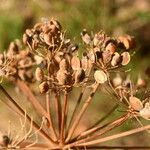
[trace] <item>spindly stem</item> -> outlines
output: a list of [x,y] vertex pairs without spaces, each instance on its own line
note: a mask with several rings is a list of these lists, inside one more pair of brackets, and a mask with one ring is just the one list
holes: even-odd
[[[17,104],[13,98],[8,94],[4,88],[0,85],[0,89],[1,91],[7,98],[16,108],[20,113],[23,117],[24,116],[26,115],[27,120],[30,124],[31,122],[32,121],[33,125],[33,126],[37,131],[40,127],[33,121],[32,120],[18,104]],[[56,144],[45,132],[41,129],[39,132],[39,134],[49,142],[52,144]]]
[[95,94],[95,93],[99,86],[99,83],[96,83],[94,86],[92,91],[90,95],[84,103],[79,113],[75,119],[75,120],[73,124],[68,133],[68,135],[66,139],[66,142],[68,142],[77,128],[78,125],[84,113],[89,105]]
[[66,123],[67,112],[68,98],[68,94],[66,90],[65,90],[63,102],[63,106],[62,115],[61,128],[60,136],[61,144],[64,144],[64,137],[65,139],[64,135],[65,136],[64,132]]

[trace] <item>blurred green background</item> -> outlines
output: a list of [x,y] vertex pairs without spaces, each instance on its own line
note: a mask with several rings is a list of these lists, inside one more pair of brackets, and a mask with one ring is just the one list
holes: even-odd
[[[84,27],[91,32],[96,32],[102,29],[109,35],[114,36],[125,34],[129,34],[135,36],[137,41],[137,51],[133,60],[133,63],[130,63],[129,68],[132,68],[133,75],[137,73],[144,74],[145,69],[150,65],[150,0],[0,0],[0,51],[6,50],[10,42],[17,38],[21,38],[26,28],[32,27],[35,23],[40,21],[46,18],[48,19],[53,17],[59,20],[66,31],[68,36],[77,42],[81,41],[80,40],[80,33]],[[120,143],[125,146],[128,142],[131,146],[134,143],[138,144],[142,144],[137,142],[141,141],[144,135],[138,134],[137,138],[133,140],[121,141]],[[93,114],[93,120],[99,117],[99,112],[96,111],[100,108],[107,108],[103,112],[107,109],[108,106],[102,107],[101,104],[94,103],[95,109],[91,111],[95,116]],[[0,113],[5,116],[4,106],[0,108]],[[130,128],[130,122],[121,130],[126,130],[126,128]],[[149,139],[145,139],[145,143],[149,143]],[[11,114],[9,114],[5,117],[7,117]],[[136,122],[134,125],[137,126]],[[98,113],[96,117],[96,112]],[[142,68],[139,70],[137,69]]]

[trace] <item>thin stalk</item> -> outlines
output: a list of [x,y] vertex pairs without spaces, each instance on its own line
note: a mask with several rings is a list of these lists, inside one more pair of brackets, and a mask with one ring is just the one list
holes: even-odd
[[[106,124],[106,125],[96,128],[91,131],[91,133],[89,133],[87,137],[83,139],[77,141],[84,142],[88,140],[91,140],[95,138],[97,138],[102,135],[109,132],[110,131],[115,128],[123,124],[129,117],[129,115],[127,114],[114,121]],[[100,130],[103,129],[101,132],[95,135],[89,136],[94,133],[95,133]]]
[[105,120],[108,116],[114,112],[114,111],[118,106],[119,105],[115,105],[106,115],[99,120],[91,127],[85,131],[80,134],[77,138],[78,139],[79,138],[83,138],[81,137],[86,136],[90,134],[94,133],[99,130],[105,127],[111,123],[108,123],[104,126],[96,127],[98,124]]
[[60,97],[56,91],[54,92],[55,96],[54,94],[55,98],[54,99],[56,112],[57,114],[58,125],[59,135],[60,133],[61,128],[61,124],[62,116],[61,115],[62,111],[60,99]]
[[64,138],[64,132],[66,124],[67,112],[68,98],[68,94],[66,90],[65,89],[64,97],[63,102],[64,100],[63,105],[62,118],[61,125],[61,129],[60,136],[61,144],[63,145],[64,144],[64,140],[65,136]]
[[78,109],[81,102],[81,100],[85,91],[86,88],[82,88],[82,90],[79,96],[74,109],[72,114],[71,117],[68,127],[69,130],[71,126],[71,124],[76,114]]
[[93,98],[95,94],[97,89],[98,89],[99,85],[99,83],[96,83],[94,86],[92,91],[90,95],[84,103],[79,113],[75,119],[75,122],[74,120],[73,124],[68,133],[68,135],[66,139],[66,142],[68,142],[77,128],[78,125],[82,117],[90,103]]
[[15,106],[22,116],[25,116],[26,115],[27,120],[30,124],[32,120],[33,127],[37,130],[39,130],[39,131],[39,134],[49,142],[52,144],[56,144],[42,129],[40,131],[39,129],[41,128],[28,116],[25,112],[15,101],[6,91],[0,84],[0,89],[2,92],[14,106]]
[[[70,129],[71,125],[76,114],[82,99],[84,93],[86,89],[87,88],[83,87],[77,101],[72,114],[71,117],[68,127],[68,130]],[[88,71],[87,74],[87,80],[85,82],[87,81],[92,69],[92,66],[91,66]],[[68,131],[67,132],[68,135]]]
[[58,140],[57,137],[57,135],[55,129],[53,125],[51,114],[50,109],[50,96],[48,91],[46,94],[46,107],[48,116],[48,120],[50,125],[50,127],[52,134],[54,137],[54,141]]
[[149,130],[150,129],[150,125],[148,125],[138,128],[127,131],[117,134],[106,137],[100,139],[87,142],[83,143],[77,144],[77,146],[82,146],[87,145],[85,146],[91,145],[98,144],[112,140],[123,137],[137,133],[147,130]]
[[35,97],[28,86],[27,86],[25,82],[18,80],[17,81],[17,85],[20,89],[27,97],[28,99],[36,110],[37,110],[39,114],[46,117],[47,119],[48,117],[48,115],[46,111],[42,106],[40,103]]

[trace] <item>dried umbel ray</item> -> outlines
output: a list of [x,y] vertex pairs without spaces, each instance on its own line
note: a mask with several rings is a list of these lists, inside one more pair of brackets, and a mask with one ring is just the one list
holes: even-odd
[[[16,139],[12,139],[7,135],[3,136],[3,134],[0,135],[0,146],[7,149],[13,148],[56,149],[90,149],[96,147],[102,148],[101,143],[117,138],[150,129],[150,125],[145,126],[122,133],[104,137],[105,134],[120,126],[129,119],[134,118],[138,119],[139,116],[149,121],[150,114],[149,97],[141,99],[136,96],[136,90],[131,89],[131,80],[129,79],[124,80],[119,73],[120,70],[129,63],[131,59],[130,52],[135,46],[135,42],[134,38],[128,35],[118,37],[118,38],[108,36],[102,31],[90,36],[85,28],[81,34],[84,50],[82,56],[79,56],[80,47],[69,39],[66,36],[59,22],[54,19],[52,19],[45,22],[38,23],[31,29],[27,29],[23,35],[23,39],[12,42],[6,52],[0,55],[0,73],[1,79],[5,78],[20,89],[20,90],[27,98],[27,102],[30,102],[36,111],[35,112],[42,124],[36,122],[9,94],[2,86],[0,86],[1,94],[3,94],[2,100],[17,113],[24,117],[29,126],[35,129],[35,133],[41,136],[43,143],[39,141],[33,142],[25,134],[22,140]],[[116,104],[103,118],[107,119],[107,123],[104,124],[99,120],[91,126],[81,132],[79,129],[84,114],[94,98],[94,95],[102,89],[98,87],[106,87],[106,94],[110,94]],[[80,94],[74,98],[76,98],[76,104],[73,109],[71,114],[68,114],[71,100],[69,96],[76,88],[79,88]],[[123,115],[121,112],[120,117],[110,120],[106,118],[115,111],[118,105],[121,105],[125,110]],[[139,90],[147,87],[143,84],[139,84],[134,86]],[[38,95],[46,95],[38,101]],[[115,78],[111,77],[117,70],[118,72]],[[38,86],[38,91],[35,90],[33,85]],[[88,94],[84,100],[83,97],[85,93]],[[17,143],[16,146],[11,143]]]

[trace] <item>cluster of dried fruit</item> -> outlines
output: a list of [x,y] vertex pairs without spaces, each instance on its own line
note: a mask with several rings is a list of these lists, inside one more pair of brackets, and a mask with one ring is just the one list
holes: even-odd
[[[148,120],[150,119],[150,105],[149,98],[147,97],[141,100],[137,95],[137,89],[144,88],[146,87],[146,82],[142,78],[138,78],[135,88],[133,86],[129,77],[122,78],[119,72],[113,79],[112,73],[113,73],[129,63],[131,58],[129,51],[135,47],[135,42],[134,38],[128,35],[122,36],[115,38],[107,36],[104,32],[101,31],[93,35],[89,35],[85,29],[81,34],[85,50],[80,58],[79,55],[79,50],[81,50],[78,46],[65,37],[65,34],[59,22],[53,19],[48,21],[36,24],[32,29],[27,29],[24,34],[21,42],[17,40],[11,43],[6,53],[0,54],[0,76],[5,77],[12,81],[18,81],[15,82],[28,98],[28,99],[39,114],[46,122],[46,126],[44,130],[35,123],[23,110],[8,94],[2,86],[0,86],[1,91],[5,93],[5,95],[21,113],[21,115],[26,115],[26,119],[40,132],[42,136],[49,140],[53,146],[59,146],[55,149],[65,149],[65,143],[70,148],[69,142],[73,142],[77,140],[75,147],[85,146],[86,140],[88,141],[93,140],[92,136],[103,128],[96,125],[82,133],[78,133],[77,138],[72,138],[79,123],[82,117],[93,98],[100,84],[105,84],[104,88],[108,88],[106,91],[117,99],[120,104],[121,102],[126,109],[126,115],[122,116],[122,118],[116,119],[113,123],[109,122],[106,126],[109,131],[109,126],[114,125],[110,129],[123,123],[129,118],[140,116]],[[67,120],[68,98],[68,94],[70,94],[74,87],[78,87],[81,86],[82,90],[76,104],[67,129],[67,125],[66,120]],[[46,94],[44,108],[29,87],[31,82],[33,83],[37,83],[39,88],[40,93]],[[50,93],[54,94],[58,127],[53,127],[50,109]],[[0,145],[7,148],[11,142],[7,137],[0,134]],[[88,87],[92,89],[87,99],[83,103],[81,110],[79,106],[81,104],[82,97]],[[26,135],[19,144],[26,140]],[[52,134],[47,133],[49,128]],[[61,102],[62,97],[64,97],[64,101]],[[149,74],[149,70],[147,70],[146,74]]]

